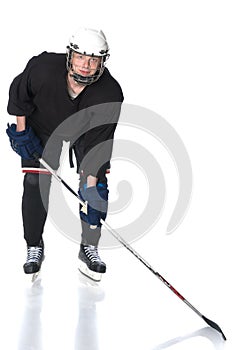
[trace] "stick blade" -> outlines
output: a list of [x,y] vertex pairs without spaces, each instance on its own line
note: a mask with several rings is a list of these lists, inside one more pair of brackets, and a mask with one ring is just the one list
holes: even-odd
[[218,331],[220,333],[221,333],[222,336],[225,341],[226,341],[226,337],[221,329],[216,323],[209,319],[204,316],[202,316],[202,317],[207,324],[211,327]]

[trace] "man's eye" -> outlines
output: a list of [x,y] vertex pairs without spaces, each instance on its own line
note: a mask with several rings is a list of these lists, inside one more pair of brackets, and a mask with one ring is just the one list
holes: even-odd
[[92,58],[91,61],[92,62],[94,63],[98,61],[97,60],[96,58]]

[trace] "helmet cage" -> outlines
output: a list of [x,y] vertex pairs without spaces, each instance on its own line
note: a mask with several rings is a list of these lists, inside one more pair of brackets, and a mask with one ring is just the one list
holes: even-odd
[[[107,53],[107,49],[106,51],[102,50],[98,56],[92,53],[93,54],[88,54],[84,51],[85,52],[79,52],[78,50],[78,46],[75,44],[70,44],[70,46],[67,46],[66,64],[68,72],[71,71],[72,73],[71,75],[74,80],[79,84],[84,85],[89,85],[97,81],[103,73],[103,72],[105,68],[105,63],[107,59],[111,56]],[[99,66],[97,70],[93,75],[87,76],[83,76],[73,71],[71,60],[74,53],[79,53],[83,55],[95,57],[100,57],[101,61]]]

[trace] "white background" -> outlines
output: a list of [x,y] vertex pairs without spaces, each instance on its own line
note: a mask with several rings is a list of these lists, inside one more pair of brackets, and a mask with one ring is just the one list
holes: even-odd
[[[232,50],[233,12],[231,1],[183,0],[130,2],[120,0],[115,3],[107,1],[38,1],[14,1],[1,3],[1,86],[0,118],[1,128],[1,212],[2,224],[0,264],[1,268],[1,308],[2,330],[1,341],[5,348],[26,350],[75,349],[136,349],[151,350],[168,348],[175,349],[232,349],[233,343],[232,318],[233,305],[232,300],[232,178],[232,114],[233,54]],[[168,191],[167,207],[156,227],[133,246],[203,314],[219,324],[229,340],[223,345],[218,337],[208,331],[200,318],[183,304],[135,259],[125,249],[105,250],[102,254],[109,267],[109,272],[95,292],[106,295],[96,305],[97,311],[92,313],[96,295],[82,302],[82,283],[78,280],[77,267],[77,245],[62,236],[49,221],[46,227],[46,245],[47,255],[43,270],[42,283],[32,290],[25,282],[22,270],[25,254],[20,211],[22,187],[22,178],[19,159],[10,149],[5,133],[6,123],[15,120],[6,111],[9,85],[14,77],[21,72],[30,57],[44,51],[64,52],[70,36],[76,27],[82,25],[102,28],[106,34],[111,48],[111,56],[108,66],[123,88],[126,103],[135,104],[151,109],[167,120],[176,130],[184,142],[192,163],[194,181],[192,200],[187,215],[182,223],[172,235],[165,235],[170,212]],[[165,175],[171,189],[172,180],[177,188],[177,178],[172,179],[169,174],[175,174],[171,164],[171,170]],[[89,328],[82,328],[78,320],[82,310],[84,319],[89,321]],[[86,334],[92,345],[87,345],[80,334]],[[87,301],[94,300],[91,307]],[[89,329],[94,326],[96,333]]]

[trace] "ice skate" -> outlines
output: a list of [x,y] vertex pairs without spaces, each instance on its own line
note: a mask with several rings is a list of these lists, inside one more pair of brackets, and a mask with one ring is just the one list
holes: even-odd
[[79,265],[78,267],[80,272],[91,279],[98,282],[101,280],[102,274],[106,272],[106,266],[99,256],[97,247],[90,245],[85,245],[81,244],[80,246],[79,257]]
[[23,267],[24,269],[25,274],[29,274],[33,276],[32,277],[31,281],[34,282],[38,277],[40,273],[42,263],[44,259],[44,244],[42,239],[39,244],[39,246],[27,246],[27,258],[26,262]]

